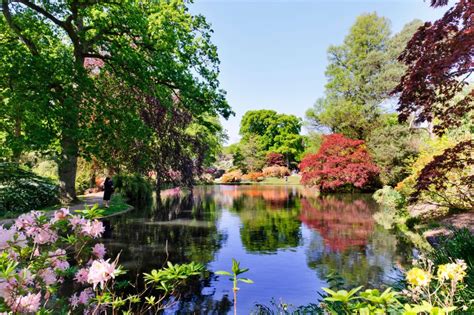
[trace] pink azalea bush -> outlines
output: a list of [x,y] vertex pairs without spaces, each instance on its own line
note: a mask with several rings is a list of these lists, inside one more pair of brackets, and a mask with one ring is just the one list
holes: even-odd
[[[166,307],[164,299],[168,291],[157,298],[148,296],[153,302],[142,303],[140,296],[145,296],[149,287],[141,294],[123,297],[116,292],[114,285],[115,278],[125,272],[118,263],[118,256],[114,261],[105,258],[107,251],[104,244],[96,242],[106,230],[103,224],[97,217],[96,207],[89,212],[82,211],[87,217],[71,214],[68,209],[57,210],[51,218],[41,212],[35,211],[21,215],[11,227],[0,226],[0,314],[11,312],[25,314],[41,312],[52,313],[85,314],[97,314],[105,312],[109,309],[113,313],[125,305],[129,306],[134,303],[138,306],[133,309],[133,313],[140,314]],[[59,294],[62,286],[67,283],[75,289],[72,295],[64,297]],[[160,277],[147,282],[150,286],[165,281]],[[174,280],[173,284],[178,284],[174,278],[168,276],[166,281]],[[166,275],[166,270],[159,270]],[[181,279],[186,279],[186,274]]]
[[[97,265],[97,259],[103,259],[106,252],[104,245],[99,243],[91,247],[91,243],[101,236],[105,229],[101,221],[71,214],[67,208],[55,212],[52,218],[48,218],[44,213],[36,211],[21,215],[10,228],[0,226],[0,308],[4,310],[21,313],[34,313],[51,307],[50,301],[68,276],[72,275],[74,286],[92,292],[97,284],[95,278],[90,277],[89,266]],[[86,295],[82,294],[80,303],[76,303],[76,307],[81,303],[84,307],[82,311],[91,313],[95,306],[91,294]],[[107,272],[115,276],[121,270],[116,266],[108,266]],[[102,289],[110,277],[100,279]]]

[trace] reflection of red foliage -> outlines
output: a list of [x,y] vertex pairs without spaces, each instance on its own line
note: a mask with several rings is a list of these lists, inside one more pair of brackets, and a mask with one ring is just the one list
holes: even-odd
[[363,140],[355,140],[347,138],[340,134],[333,134],[325,136],[322,145],[317,154],[309,154],[304,157],[300,165],[302,172],[302,184],[317,186],[321,191],[332,191],[338,188],[349,184],[359,188],[363,188],[371,183],[378,173],[378,168],[373,162],[366,148]]
[[223,190],[222,194],[230,196],[237,198],[241,196],[245,196],[255,198],[260,198],[264,199],[270,208],[279,208],[283,207],[286,203],[289,197],[290,191],[285,187],[281,187],[250,186],[240,186],[240,188],[236,190]]
[[371,211],[367,203],[362,200],[357,200],[350,202],[327,198],[317,199],[318,207],[314,207],[306,198],[301,199],[302,208],[300,216],[300,220],[309,227],[318,231],[324,240],[329,249],[336,252],[340,252],[355,246],[362,247],[366,245],[369,237],[372,233],[374,229],[374,222]]

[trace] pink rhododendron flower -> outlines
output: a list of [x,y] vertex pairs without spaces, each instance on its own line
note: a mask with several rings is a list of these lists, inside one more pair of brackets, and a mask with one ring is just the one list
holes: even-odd
[[76,228],[77,226],[81,226],[86,223],[87,220],[77,215],[74,215],[69,218],[69,223],[73,226],[71,227]]
[[102,259],[106,253],[106,249],[103,243],[98,243],[93,247],[92,252],[97,258]]
[[58,237],[58,236],[55,231],[51,230],[49,224],[45,224],[43,227],[35,229],[35,231],[27,231],[27,234],[30,233],[34,235],[34,242],[41,245],[43,244],[52,243],[56,241]]
[[86,221],[82,226],[82,233],[83,233],[94,238],[100,237],[105,230],[105,227],[104,227],[102,222],[97,220],[93,220],[95,221]]
[[24,268],[20,270],[18,274],[21,278],[23,283],[27,285],[31,285],[33,283],[34,277],[30,270],[25,268]]
[[75,309],[81,304],[86,305],[94,295],[94,294],[91,288],[86,288],[88,289],[83,290],[79,295],[75,294],[72,296],[71,295],[70,301],[72,308]]
[[11,296],[12,292],[12,285],[9,283],[5,281],[0,281],[0,297],[4,299],[5,300],[9,300]]
[[15,226],[19,229],[24,229],[35,224],[36,220],[36,212],[31,212],[19,216],[15,221]]
[[94,295],[94,293],[91,288],[87,288],[84,290],[79,294],[78,301],[81,304],[87,304],[89,301]]
[[94,260],[89,270],[88,279],[88,283],[93,284],[94,290],[99,283],[102,289],[103,289],[106,282],[112,278],[116,278],[115,277],[117,271],[115,268],[115,263],[109,263],[109,260],[105,261],[101,259],[102,260]]
[[42,278],[46,285],[51,285],[56,283],[57,282],[57,278],[55,273],[52,268],[47,268],[38,272],[39,276]]
[[71,306],[73,310],[77,308],[79,304],[79,299],[77,295],[78,294],[74,294],[70,297],[69,301]]
[[60,220],[64,219],[70,214],[69,209],[63,208],[59,209],[61,210],[55,211],[53,220],[52,221],[52,222],[56,222]]
[[79,283],[83,284],[88,282],[88,278],[89,270],[86,268],[81,268],[76,272],[74,280],[78,282]]
[[9,248],[10,246],[9,242],[10,243],[14,241],[14,237],[16,233],[17,232],[15,227],[11,227],[10,229],[5,229],[2,224],[2,226],[0,226],[0,250],[4,250]]
[[62,260],[57,260],[53,265],[56,271],[57,270],[61,270],[63,271],[70,267],[70,265],[68,261]]
[[66,259],[66,256],[67,252],[63,249],[59,248],[61,249],[58,249],[53,252],[50,251],[48,254],[49,257],[54,257],[60,259]]
[[63,249],[57,249],[57,250],[53,252],[49,252],[48,255],[50,257],[51,265],[56,269],[64,270],[68,268],[69,268],[69,264],[67,261],[66,251]]
[[29,293],[25,296],[18,296],[11,307],[14,312],[29,313],[35,312],[40,308],[41,293],[34,294],[30,293]]

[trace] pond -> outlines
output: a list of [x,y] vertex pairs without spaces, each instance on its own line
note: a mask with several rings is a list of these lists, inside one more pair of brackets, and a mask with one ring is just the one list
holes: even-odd
[[[211,271],[230,270],[232,257],[240,261],[242,266],[251,269],[245,276],[253,280],[254,284],[241,284],[238,296],[239,314],[249,314],[257,303],[268,304],[272,299],[297,306],[317,302],[321,288],[327,286],[326,277],[330,272],[336,272],[343,277],[348,285],[365,285],[377,287],[400,278],[400,269],[411,254],[411,249],[400,244],[395,236],[374,222],[373,213],[377,211],[377,205],[370,195],[354,194],[331,195],[317,198],[315,192],[302,186],[223,185],[218,186],[201,186],[194,189],[193,194],[183,195],[179,194],[162,197],[161,201],[149,208],[136,210],[110,220],[110,228],[104,241],[113,254],[121,253],[120,261],[132,274],[162,267],[166,260],[176,263],[195,261],[204,264]],[[193,294],[186,297],[185,302],[171,309],[169,313],[227,313],[232,307],[232,283],[225,277],[212,275],[209,280],[197,284]]]

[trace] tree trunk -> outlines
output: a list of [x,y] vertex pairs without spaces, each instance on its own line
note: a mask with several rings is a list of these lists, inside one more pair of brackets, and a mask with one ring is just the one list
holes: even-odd
[[13,149],[13,161],[19,164],[22,151],[22,147],[21,140],[22,142],[21,135],[21,126],[22,120],[20,116],[21,115],[19,115],[15,117],[15,130],[14,134],[15,138],[15,145]]
[[61,203],[66,204],[77,200],[75,188],[75,182],[76,178],[77,166],[78,144],[76,139],[63,135],[61,142],[62,151],[58,165],[58,169],[60,192],[60,197]]

